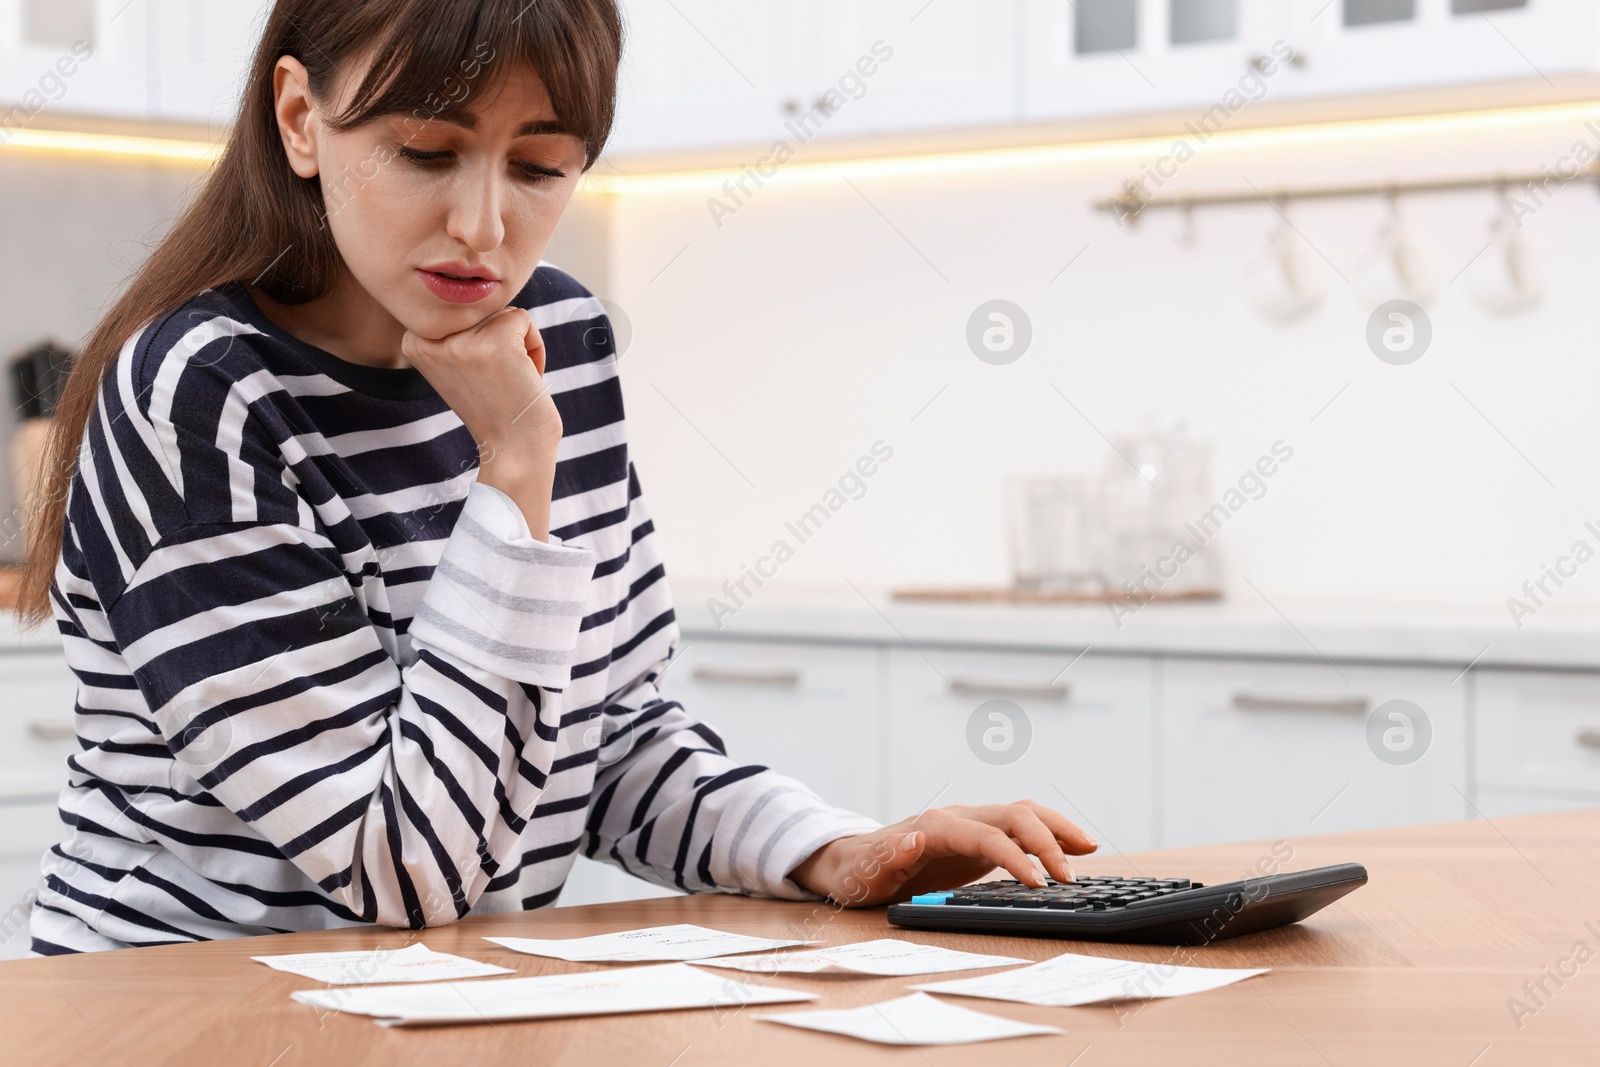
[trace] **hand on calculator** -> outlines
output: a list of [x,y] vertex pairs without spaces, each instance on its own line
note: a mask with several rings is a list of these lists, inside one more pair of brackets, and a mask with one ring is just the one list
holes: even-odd
[[960,887],[1000,866],[1025,885],[1043,887],[1050,878],[1065,882],[1074,880],[1067,856],[1094,852],[1099,843],[1059,813],[1029,799],[1017,803],[928,809],[912,817],[867,834],[838,839],[822,847],[790,872],[790,877],[804,887],[848,906],[863,907],[908,900],[916,893]]

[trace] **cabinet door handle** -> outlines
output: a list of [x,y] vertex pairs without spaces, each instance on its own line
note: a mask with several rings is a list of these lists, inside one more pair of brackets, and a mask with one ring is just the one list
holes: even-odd
[[1070,687],[1062,682],[1043,685],[1033,685],[965,678],[952,678],[947,682],[950,693],[970,696],[975,695],[1006,696],[1019,698],[1065,702],[1069,699]]
[[[1247,66],[1264,74],[1273,63],[1274,58],[1264,53],[1255,53],[1248,59]],[[1288,66],[1302,67],[1307,64],[1306,54],[1298,49],[1291,49],[1291,54],[1289,59],[1285,61]]]
[[36,719],[29,722],[28,731],[33,738],[43,741],[59,741],[76,739],[75,725],[70,721],[64,721],[52,719]]
[[744,669],[702,666],[694,668],[691,673],[692,678],[697,681],[718,684],[756,685],[783,688],[797,688],[801,678],[800,671],[789,669]]
[[1235,709],[1243,711],[1268,711],[1323,712],[1356,715],[1366,714],[1369,709],[1369,701],[1365,698],[1351,698],[1313,699],[1242,693],[1233,694],[1232,704]]
[[1588,727],[1579,730],[1576,736],[1576,742],[1582,747],[1600,749],[1600,728]]

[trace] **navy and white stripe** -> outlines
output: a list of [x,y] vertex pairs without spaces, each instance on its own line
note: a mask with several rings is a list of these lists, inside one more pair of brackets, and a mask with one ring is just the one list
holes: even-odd
[[547,381],[564,422],[548,542],[535,541],[511,498],[476,481],[477,449],[468,431],[417,370],[356,366],[294,339],[266,318],[241,286],[212,289],[137,333],[107,375],[79,457],[52,595],[55,617],[79,685],[75,717],[79,743],[60,802],[67,836],[43,858],[44,887],[32,915],[33,952],[47,954],[372,923],[412,928],[553,903],[579,849],[667,887],[810,899],[786,874],[821,843],[877,824],[828,805],[796,780],[730,759],[717,735],[656,688],[679,638],[656,538],[627,444],[615,356],[599,302],[564,273],[542,264],[513,303],[530,311],[547,344]]

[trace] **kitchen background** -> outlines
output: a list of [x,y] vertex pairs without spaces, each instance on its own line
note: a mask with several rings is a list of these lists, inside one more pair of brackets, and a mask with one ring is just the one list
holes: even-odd
[[[1600,804],[1600,562],[1600,445],[1596,234],[1600,234],[1600,2],[1581,0],[632,0],[623,100],[614,145],[586,182],[547,255],[593,289],[613,318],[635,455],[686,635],[664,688],[726,733],[731,747],[886,820],[927,805],[1031,793],[1091,825],[1116,850]],[[255,0],[0,0],[0,228],[0,354],[54,339],[73,346],[204,177],[206,152],[223,136],[263,5]],[[23,901],[40,851],[55,839],[53,796],[70,743],[71,688],[47,634],[19,634],[14,653],[4,893]],[[1203,557],[1165,588],[1201,598],[1180,604],[1119,599],[1119,587],[1218,502],[1227,518]],[[563,903],[644,893],[643,883],[585,864]],[[0,912],[6,953],[26,941]],[[1399,352],[1382,341],[1398,325],[1413,341]]]

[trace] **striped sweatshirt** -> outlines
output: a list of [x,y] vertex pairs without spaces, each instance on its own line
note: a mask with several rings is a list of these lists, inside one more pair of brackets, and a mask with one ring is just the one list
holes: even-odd
[[579,850],[664,887],[816,900],[786,875],[818,846],[879,824],[828,804],[793,778],[731,758],[717,734],[658,691],[679,637],[658,543],[628,446],[615,352],[600,303],[567,275],[542,263],[512,303],[529,311],[547,346],[546,380],[563,421],[548,540],[536,540],[510,497],[476,481],[478,450],[467,429],[417,370],[358,366],[294,338],[267,319],[242,285],[220,286],[151,322],[126,343],[105,379],[78,458],[52,591],[53,613],[77,682],[77,743],[60,803],[65,838],[42,858],[43,883],[29,923],[35,955],[369,924],[416,928],[553,903]]

